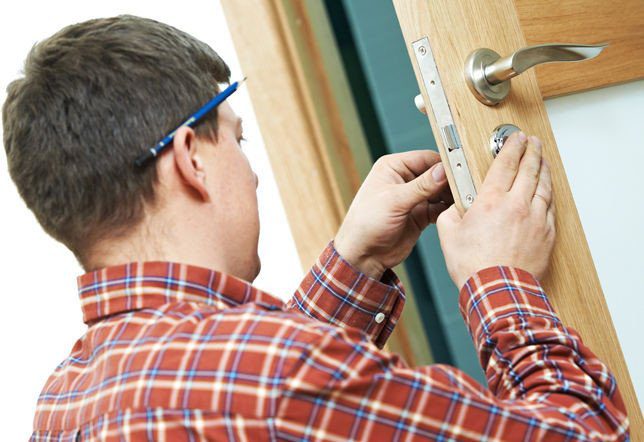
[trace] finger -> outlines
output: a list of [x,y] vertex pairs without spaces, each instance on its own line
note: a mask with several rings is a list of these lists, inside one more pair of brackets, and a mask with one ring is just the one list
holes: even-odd
[[511,189],[511,192],[527,201],[532,201],[540,179],[540,174],[542,159],[542,143],[537,137],[529,136],[526,151],[521,160],[518,172]]
[[411,219],[420,231],[424,230],[428,225],[436,223],[438,216],[448,208],[448,204],[442,202],[436,203],[431,203],[426,201],[417,205],[411,212]]
[[545,215],[552,203],[552,185],[550,168],[546,160],[542,158],[541,164],[538,184],[533,197],[532,203],[538,213]]
[[461,216],[454,203],[448,209],[443,212],[438,216],[436,224],[437,226],[439,236],[444,234],[451,229],[461,221]]
[[505,142],[501,151],[492,163],[482,187],[482,192],[489,191],[506,192],[510,190],[518,171],[521,159],[526,151],[527,139],[526,135],[522,131],[511,135]]
[[454,203],[454,198],[452,193],[448,182],[442,191],[437,195],[427,199],[431,203],[444,203],[448,206]]
[[424,201],[413,208],[410,214],[410,218],[419,231],[423,231],[430,223],[430,219],[429,210],[430,202]]
[[397,199],[400,204],[402,209],[410,211],[416,206],[424,201],[434,201],[444,190],[447,185],[447,181],[444,168],[442,163],[438,163],[421,175],[410,182],[397,186]]
[[[448,184],[443,192],[442,191],[439,197],[441,202],[445,202],[448,206],[454,203],[454,197],[448,182]],[[432,202],[436,202],[434,201],[429,201]]]
[[556,234],[556,219],[554,205],[553,203],[548,210],[547,213],[546,217],[546,221],[547,225],[551,231],[555,234]]
[[444,202],[438,203],[430,203],[427,210],[428,216],[429,224],[435,224],[437,221],[439,216],[448,209],[450,205]]
[[386,167],[392,170],[406,182],[414,180],[440,161],[440,156],[437,152],[430,150],[415,150],[392,154],[380,157],[377,163]]

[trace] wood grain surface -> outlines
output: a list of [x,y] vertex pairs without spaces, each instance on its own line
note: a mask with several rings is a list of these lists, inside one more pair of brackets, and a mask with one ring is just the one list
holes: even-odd
[[608,43],[609,45],[598,58],[580,63],[561,63],[536,66],[538,83],[543,97],[552,97],[644,78],[644,0],[621,0],[617,1],[595,0],[515,0],[515,4],[524,36],[528,45],[551,43],[580,43],[585,44]]
[[[591,256],[543,102],[534,70],[528,71],[514,79],[511,93],[506,101],[495,107],[488,107],[477,101],[468,88],[462,75],[465,58],[474,50],[481,47],[491,48],[504,55],[526,45],[519,19],[515,13],[513,0],[471,0],[466,2],[446,0],[394,0],[395,8],[425,102],[429,103],[411,46],[412,42],[428,36],[444,89],[459,133],[474,182],[478,189],[493,159],[488,147],[488,140],[493,128],[502,123],[513,123],[529,134],[537,135],[544,142],[544,154],[552,168],[557,220],[557,240],[548,277],[542,282],[549,297],[564,323],[578,331],[587,345],[609,366],[615,375],[628,409],[634,440],[642,440],[642,415]],[[447,161],[445,149],[433,116],[429,111],[429,118],[443,161]],[[454,180],[449,176],[451,186]]]

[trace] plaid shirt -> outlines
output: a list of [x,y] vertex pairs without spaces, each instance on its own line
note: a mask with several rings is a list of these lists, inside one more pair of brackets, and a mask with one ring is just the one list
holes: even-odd
[[283,440],[531,440],[624,440],[628,438],[625,409],[611,373],[556,316],[537,281],[525,271],[504,267],[485,269],[470,279],[460,293],[460,306],[487,374],[488,390],[457,369],[443,364],[410,369],[398,356],[381,350],[403,308],[403,289],[392,271],[377,282],[356,271],[328,246],[287,305],[243,281],[218,272],[181,264],[156,262],[136,263],[102,269],[79,277],[79,293],[88,330],[48,380],[38,400],[32,441],[106,440],[110,441]]

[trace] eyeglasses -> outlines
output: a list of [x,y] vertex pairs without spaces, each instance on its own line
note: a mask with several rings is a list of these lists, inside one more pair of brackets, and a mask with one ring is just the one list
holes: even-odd
[[236,91],[246,79],[246,76],[242,80],[234,82],[223,91],[210,100],[181,124],[167,135],[156,145],[137,157],[134,162],[136,167],[142,167],[156,158],[167,146],[171,144],[177,131],[183,126],[193,127],[202,120],[204,116],[221,104],[226,99]]

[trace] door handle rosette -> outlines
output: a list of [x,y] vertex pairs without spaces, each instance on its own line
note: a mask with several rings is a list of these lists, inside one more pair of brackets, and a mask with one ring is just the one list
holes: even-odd
[[510,79],[538,64],[557,62],[574,62],[592,59],[600,54],[607,44],[591,45],[567,44],[542,44],[523,48],[503,58],[493,50],[486,48],[477,49],[468,56],[465,63],[465,79],[470,89],[479,101],[487,105],[495,105],[504,100],[510,90]]

